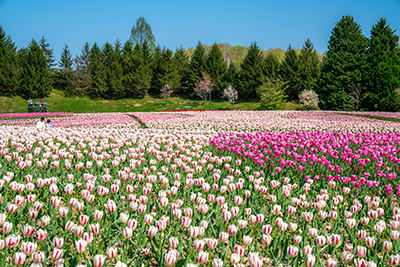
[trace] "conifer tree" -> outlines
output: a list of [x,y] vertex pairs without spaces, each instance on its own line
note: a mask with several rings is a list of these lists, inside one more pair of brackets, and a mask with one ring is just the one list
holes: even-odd
[[231,85],[236,84],[236,80],[237,78],[238,72],[236,68],[235,64],[230,64],[229,68],[227,70],[224,75],[223,79],[227,84]]
[[237,84],[234,87],[238,89],[239,95],[240,98],[251,99],[255,99],[257,96],[257,88],[264,84],[263,63],[263,59],[260,48],[258,47],[256,43],[252,43],[241,65],[241,69],[238,74]]
[[90,50],[91,50],[90,46],[88,42],[86,42],[81,51],[81,53],[78,57],[78,55],[74,58],[75,74],[75,90],[78,94],[79,96],[87,91],[90,85],[90,73],[89,69],[90,65]]
[[123,53],[123,83],[125,87],[126,95],[130,97],[134,97],[142,96],[146,95],[151,85],[151,77],[148,73],[150,68],[144,64],[144,60],[143,56],[142,47],[138,44],[132,49],[133,44],[131,42],[127,42],[124,46]]
[[269,54],[265,57],[264,62],[263,72],[265,77],[273,80],[278,78],[280,76],[279,75],[281,64],[276,56],[272,53],[267,53]]
[[22,50],[20,55],[20,59],[22,70],[22,77],[20,89],[20,93],[24,96],[28,98],[41,98],[49,96],[52,88],[52,82],[49,71],[48,62],[47,58],[45,57],[41,48],[35,40],[32,40],[29,45],[27,50]]
[[69,93],[73,93],[74,89],[74,76],[72,68],[73,64],[72,54],[71,53],[67,44],[65,44],[64,48],[63,48],[59,64],[59,66],[61,70],[60,84],[62,88],[63,89]]
[[93,43],[95,44],[91,47],[89,59],[90,63],[89,71],[90,69],[90,85],[87,91],[88,95],[93,98],[101,98],[105,96],[108,90],[106,80],[105,63],[105,59],[103,54],[97,43]]
[[366,93],[363,105],[365,109],[376,111],[395,111],[398,107],[398,103],[396,103],[397,95],[396,88],[400,88],[400,69],[399,46],[399,36],[395,34],[395,30],[392,30],[386,21],[386,19],[381,18],[371,29],[371,37],[370,37],[365,70],[364,83]]
[[180,78],[179,71],[176,60],[174,60],[173,56],[173,52],[169,49],[164,49],[161,53],[158,62],[154,75],[156,81],[155,84],[158,93],[162,87],[166,84],[170,85],[170,89],[174,90],[174,91],[178,89],[180,85]]
[[124,46],[122,50],[122,58],[123,80],[123,85],[125,89],[125,92],[126,96],[132,97],[130,96],[136,97],[137,94],[136,89],[133,78],[134,72],[135,71],[134,67],[133,56],[134,58],[133,50],[133,46],[132,42],[128,41],[124,44]]
[[224,90],[228,85],[223,79],[224,74],[227,70],[227,66],[222,53],[218,45],[214,43],[211,48],[207,56],[206,61],[206,71],[210,76],[212,82],[215,86],[213,88],[213,96],[222,96]]
[[107,88],[107,92],[103,97],[108,99],[113,98],[120,98],[124,96],[124,89],[122,85],[123,69],[120,60],[120,49],[117,41],[115,48],[109,43],[107,42],[103,48],[104,61],[105,75],[105,81]]
[[346,15],[338,21],[333,29],[328,45],[328,49],[322,66],[320,78],[316,90],[320,99],[320,108],[330,110],[355,110],[355,104],[351,99],[351,86],[356,85],[362,82],[363,69],[365,64],[367,47],[368,43],[367,39],[363,34],[360,25],[356,23],[353,17]]
[[300,90],[313,90],[315,87],[319,77],[320,73],[320,62],[317,51],[315,50],[313,45],[310,39],[307,39],[300,52],[299,58],[300,72],[299,70],[300,78]]
[[12,95],[15,94],[18,88],[19,80],[19,69],[17,64],[16,53],[16,47],[10,36],[6,36],[6,33],[0,25],[0,92]]
[[301,88],[300,83],[300,74],[299,59],[296,50],[292,48],[290,44],[285,52],[285,58],[283,62],[280,70],[280,74],[283,80],[287,82],[286,94],[288,95],[290,99],[297,99],[298,95]]
[[180,91],[182,88],[185,76],[185,74],[187,71],[189,64],[189,59],[186,53],[184,48],[181,46],[178,48],[177,48],[174,54],[174,60],[177,67],[177,70],[179,77],[180,84],[178,86],[177,91],[181,92]]
[[43,35],[42,37],[39,41],[39,44],[47,60],[47,64],[49,68],[50,69],[51,69],[56,65],[55,60],[53,49],[49,49],[50,45],[47,41]]
[[184,88],[182,88],[185,94],[192,97],[196,94],[195,93],[192,89],[196,86],[196,82],[200,81],[203,76],[203,74],[201,74],[205,71],[206,65],[206,57],[205,52],[204,45],[199,41],[194,51],[189,64],[187,72],[185,76]]

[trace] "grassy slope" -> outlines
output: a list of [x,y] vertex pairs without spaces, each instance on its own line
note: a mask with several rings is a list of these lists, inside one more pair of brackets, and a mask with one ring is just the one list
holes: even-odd
[[[177,97],[170,98],[167,103],[164,99],[150,97],[150,96],[140,99],[128,99],[130,98],[115,100],[94,100],[87,97],[70,96],[66,97],[63,92],[57,90],[53,90],[50,96],[44,100],[48,102],[48,112],[63,112],[86,113],[109,112],[129,112],[152,111],[175,110],[209,110],[208,102],[204,106],[204,101],[198,100],[190,100]],[[19,97],[12,97],[12,98],[0,96],[0,113],[23,113],[27,112],[26,100]],[[233,109],[231,104],[230,104],[225,100],[212,100],[212,107],[213,111],[217,109],[222,110]],[[259,108],[259,102],[243,102],[235,104],[234,109],[253,110]]]

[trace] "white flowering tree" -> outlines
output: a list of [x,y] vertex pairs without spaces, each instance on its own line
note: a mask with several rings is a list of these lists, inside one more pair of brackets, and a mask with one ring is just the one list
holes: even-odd
[[315,107],[318,107],[319,102],[319,98],[317,93],[315,91],[311,90],[303,90],[299,96],[300,102],[300,104],[304,107],[308,109]]
[[237,90],[235,90],[230,84],[228,87],[224,89],[223,96],[223,97],[228,99],[229,103],[231,103],[233,107],[235,103],[238,98],[238,94]]
[[193,89],[198,96],[204,100],[204,104],[206,104],[207,97],[212,89],[211,84],[212,86],[212,83],[210,77],[210,76],[203,72],[203,76],[201,80],[197,82],[196,83],[194,89]]
[[166,105],[169,97],[170,99],[170,97],[173,92],[173,90],[172,90],[170,85],[166,84],[163,84],[165,85],[161,88],[160,93],[160,97],[164,98],[165,100],[166,98]]

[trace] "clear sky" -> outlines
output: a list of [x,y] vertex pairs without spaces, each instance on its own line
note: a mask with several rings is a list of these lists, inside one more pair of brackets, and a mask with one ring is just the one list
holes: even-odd
[[277,0],[273,1],[261,0],[204,0],[200,1],[186,0],[40,0],[0,0],[0,22],[7,34],[11,36],[18,47],[26,47],[32,38],[39,40],[43,35],[53,48],[58,62],[64,44],[68,44],[73,54],[79,54],[85,42],[103,44],[107,41],[113,43],[118,38],[123,42],[129,39],[131,29],[138,17],[143,16],[151,26],[157,43],[173,50],[182,44],[185,48],[196,45],[199,40],[203,43],[227,42],[233,45],[248,46],[254,40],[264,49],[279,47],[286,49],[289,44],[300,49],[306,39],[310,38],[318,52],[325,52],[333,26],[343,15],[350,14],[361,25],[366,36],[370,36],[370,28],[382,17],[386,18],[391,27],[400,31],[400,0]]

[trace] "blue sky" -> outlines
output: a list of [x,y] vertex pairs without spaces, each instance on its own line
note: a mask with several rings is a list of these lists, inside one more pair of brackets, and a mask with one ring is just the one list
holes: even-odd
[[73,55],[79,53],[85,42],[103,44],[107,41],[113,43],[118,38],[123,42],[129,39],[131,29],[138,17],[143,16],[151,26],[157,43],[174,50],[182,44],[185,48],[196,45],[199,40],[204,43],[227,42],[233,45],[247,46],[254,40],[264,49],[279,47],[286,49],[289,44],[300,49],[306,39],[310,38],[319,53],[326,50],[332,28],[342,15],[351,14],[362,27],[365,35],[369,36],[370,28],[382,17],[386,18],[392,28],[400,30],[400,0],[310,0],[306,1],[278,0],[273,1],[249,0],[245,1],[235,0],[205,0],[199,1],[185,0],[95,0],[0,0],[0,24],[12,38],[18,47],[26,47],[32,38],[39,40],[44,35],[54,51],[58,62],[64,44],[68,44]]

